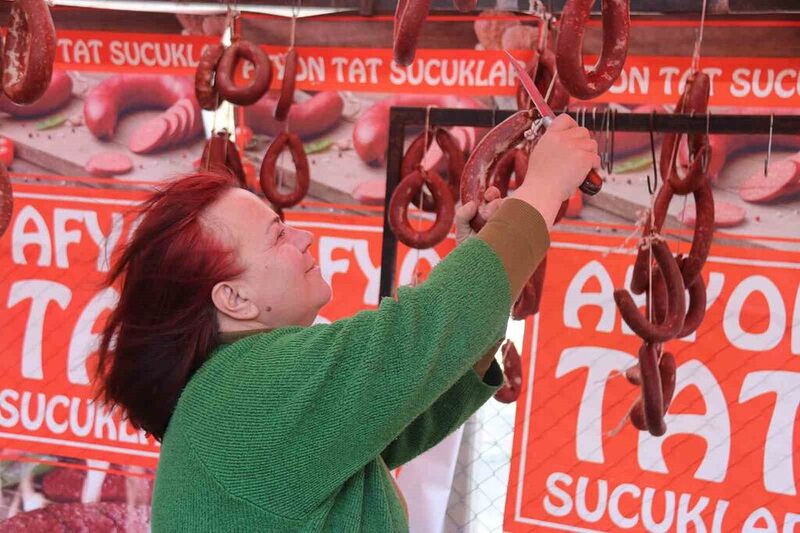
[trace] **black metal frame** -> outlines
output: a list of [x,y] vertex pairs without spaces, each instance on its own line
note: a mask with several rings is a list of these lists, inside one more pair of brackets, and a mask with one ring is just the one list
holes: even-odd
[[[388,222],[388,208],[391,197],[401,178],[400,172],[404,146],[406,127],[417,126],[468,126],[490,128],[512,115],[516,111],[463,109],[431,108],[429,112],[424,108],[392,107],[390,111],[390,121],[381,263],[380,297],[389,296],[393,291],[396,266],[397,239]],[[613,120],[613,131],[646,132],[672,132],[730,134],[768,134],[771,129],[774,134],[800,134],[800,116],[786,115],[691,115],[618,113],[607,115],[602,112],[585,114],[585,126],[592,131],[605,129],[608,120]],[[576,118],[576,112],[572,111],[570,115]]]

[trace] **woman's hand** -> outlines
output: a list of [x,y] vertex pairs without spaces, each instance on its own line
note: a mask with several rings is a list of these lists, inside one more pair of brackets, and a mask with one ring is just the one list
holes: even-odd
[[497,210],[505,199],[501,197],[499,189],[495,187],[489,187],[485,192],[484,197],[487,203],[483,204],[479,207],[474,200],[463,205],[457,209],[455,215],[456,237],[457,245],[461,244],[468,238],[476,234],[469,224],[479,210],[484,218],[488,220]]

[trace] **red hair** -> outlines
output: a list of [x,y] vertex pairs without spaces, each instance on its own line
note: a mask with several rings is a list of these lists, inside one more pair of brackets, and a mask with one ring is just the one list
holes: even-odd
[[106,281],[108,286],[120,282],[120,299],[104,327],[99,352],[97,375],[100,385],[98,396],[108,403],[124,408],[132,425],[162,439],[181,392],[193,374],[208,358],[212,349],[218,344],[219,329],[211,294],[213,285],[242,273],[233,250],[225,246],[200,220],[202,213],[228,190],[236,186],[231,177],[212,173],[197,173],[172,182],[152,195],[143,205],[141,223],[113,266]]

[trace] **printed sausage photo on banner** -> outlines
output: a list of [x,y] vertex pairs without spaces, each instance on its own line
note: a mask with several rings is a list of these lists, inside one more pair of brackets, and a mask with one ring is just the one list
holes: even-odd
[[[0,347],[0,531],[148,531],[162,434],[156,437],[95,396],[91,378],[104,325],[120,296],[113,287],[100,290],[111,257],[131,240],[141,220],[131,216],[146,194],[180,175],[221,172],[266,203],[282,222],[309,230],[308,253],[319,258],[319,275],[329,287],[341,288],[313,322],[324,325],[380,304],[388,243],[402,248],[399,260],[389,259],[394,284],[414,290],[470,231],[481,232],[502,200],[513,196],[541,208],[552,242],[530,270],[513,282],[508,322],[489,351],[496,401],[470,407],[470,414],[489,412],[513,429],[506,440],[467,436],[452,459],[456,470],[482,454],[504,462],[493,474],[502,488],[486,489],[492,502],[477,516],[474,480],[448,472],[446,499],[435,512],[399,495],[402,507],[390,501],[384,524],[409,526],[411,531],[476,531],[488,524],[504,531],[650,529],[669,532],[692,523],[701,531],[753,530],[760,521],[775,530],[791,531],[800,520],[790,497],[798,480],[795,455],[777,457],[774,431],[795,432],[789,408],[783,430],[773,417],[762,453],[764,486],[717,479],[716,507],[685,509],[693,495],[683,493],[678,511],[667,502],[680,482],[696,491],[692,453],[678,459],[673,435],[687,433],[687,383],[695,384],[711,415],[710,395],[725,391],[715,408],[736,413],[731,380],[745,379],[739,404],[755,396],[754,385],[734,369],[723,377],[714,356],[695,355],[709,335],[726,335],[730,350],[751,351],[758,338],[777,391],[800,375],[800,367],[782,355],[800,353],[800,295],[791,307],[791,283],[774,272],[796,269],[800,218],[800,128],[785,127],[800,115],[799,14],[761,11],[741,17],[703,0],[680,16],[640,11],[636,0],[567,0],[558,4],[532,0],[526,10],[459,0],[443,9],[423,0],[399,0],[390,12],[308,14],[300,0],[282,4],[223,2],[211,15],[173,6],[164,14],[75,7],[54,0],[0,1],[0,264],[10,267],[0,277],[0,320],[13,328]],[[589,136],[581,151],[599,152],[599,162],[556,203],[535,198],[530,181],[535,166],[565,173],[546,162],[565,128]],[[560,395],[559,420],[539,426],[538,410],[553,405],[570,356],[590,353],[568,343],[592,343],[597,365],[611,365],[602,381],[616,400],[598,407],[599,421],[587,421],[587,399],[569,382]],[[607,480],[617,484],[634,472],[665,494],[664,522],[653,525],[652,500],[602,495]],[[604,443],[616,455],[637,457],[639,469],[577,471],[601,462]],[[403,135],[390,136],[392,108],[424,109],[424,120],[403,126]],[[492,112],[490,123],[433,118],[432,110]],[[578,287],[577,263],[585,258],[602,291]],[[728,294],[727,285],[745,275],[735,268],[752,263],[768,269]],[[718,388],[700,386],[685,369],[706,364]],[[603,308],[596,332],[576,310],[583,304]],[[722,305],[747,307],[740,322],[718,316]],[[597,509],[585,509],[588,481],[597,485]],[[683,131],[657,126],[662,116],[689,125]],[[650,131],[619,125],[649,115]],[[400,480],[402,460],[378,465]],[[582,428],[590,433],[601,453],[588,452]],[[773,343],[775,324],[783,320],[786,333]],[[459,482],[474,492],[458,503]],[[752,502],[732,502],[735,489]],[[765,258],[748,264],[746,251]],[[622,336],[603,338],[617,326]],[[729,130],[715,118],[731,118]],[[69,321],[50,317],[64,310]],[[606,313],[621,318],[609,326]],[[470,201],[476,211],[464,219]]]

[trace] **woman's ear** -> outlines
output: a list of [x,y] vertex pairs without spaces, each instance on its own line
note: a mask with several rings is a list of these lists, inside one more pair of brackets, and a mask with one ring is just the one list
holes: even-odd
[[259,311],[256,304],[242,295],[238,287],[234,284],[230,282],[219,282],[212,289],[212,301],[218,311],[235,320],[255,320],[259,315]]

